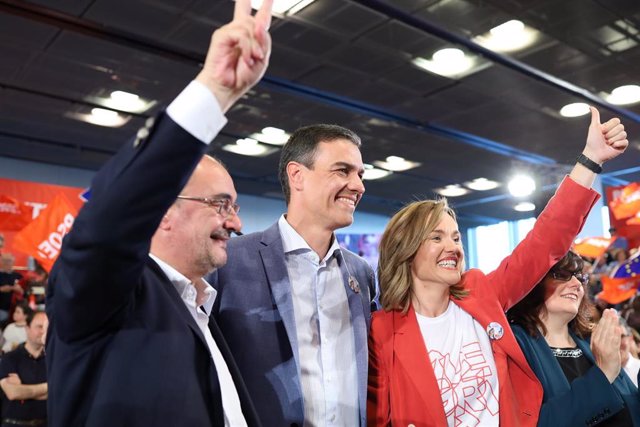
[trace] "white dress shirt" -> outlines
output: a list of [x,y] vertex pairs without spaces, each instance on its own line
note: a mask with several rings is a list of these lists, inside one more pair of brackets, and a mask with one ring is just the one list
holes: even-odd
[[173,285],[185,304],[187,309],[194,319],[204,336],[216,369],[220,386],[225,423],[225,427],[246,427],[247,423],[242,412],[239,396],[227,365],[208,327],[209,315],[218,292],[203,279],[206,286],[204,293],[208,294],[206,301],[197,308],[196,301],[197,292],[194,285],[182,274],[156,256],[150,254],[151,258],[157,263]]
[[303,394],[305,427],[336,426],[359,426],[359,412],[356,362],[354,336],[346,290],[337,257],[340,252],[339,244],[335,238],[326,256],[322,259],[312,250],[306,242],[288,223],[283,214],[278,223],[285,255],[285,260],[291,287],[300,365],[300,378]]
[[227,120],[224,116],[217,100],[211,91],[204,85],[194,80],[181,92],[167,108],[167,115],[177,124],[193,136],[204,143],[209,144],[226,124]]

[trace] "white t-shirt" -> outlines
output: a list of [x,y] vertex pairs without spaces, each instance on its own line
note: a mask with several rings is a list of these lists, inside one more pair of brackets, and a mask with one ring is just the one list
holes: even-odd
[[4,353],[11,351],[16,347],[26,341],[26,330],[24,325],[20,326],[15,323],[10,323],[5,329],[3,333],[4,343],[2,349]]
[[450,302],[446,311],[440,316],[433,318],[424,316],[416,313],[419,325],[440,390],[445,413],[449,426],[461,427],[482,426],[499,426],[499,388],[497,371],[489,338],[482,326],[456,304]]

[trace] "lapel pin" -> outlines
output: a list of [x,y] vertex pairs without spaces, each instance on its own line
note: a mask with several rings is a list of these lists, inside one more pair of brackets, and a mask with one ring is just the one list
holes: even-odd
[[486,329],[488,335],[491,340],[498,340],[502,338],[504,334],[504,330],[502,326],[497,322],[490,322]]
[[349,276],[348,283],[349,283],[349,287],[356,293],[358,293],[360,292],[360,288],[359,284],[356,279],[352,276]]

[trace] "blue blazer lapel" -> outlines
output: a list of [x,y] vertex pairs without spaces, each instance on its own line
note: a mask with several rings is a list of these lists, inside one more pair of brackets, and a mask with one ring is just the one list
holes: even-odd
[[[532,342],[532,346],[536,348],[536,354],[539,356],[541,368],[544,372],[545,380],[541,381],[545,389],[544,398],[545,401],[552,397],[563,394],[570,390],[570,385],[560,365],[557,361],[551,349],[542,335],[539,335],[535,337],[531,337]],[[589,359],[590,352],[584,352],[585,354]],[[574,339],[580,348],[580,341]]]
[[292,350],[299,376],[300,374],[300,366],[298,346],[293,303],[291,293],[291,286],[285,262],[283,245],[278,225],[276,223],[263,232],[261,243],[264,247],[259,250],[261,258],[269,286],[279,313],[285,328]]
[[[368,282],[364,282],[356,276],[355,266],[349,266],[344,254],[341,250],[338,259],[349,306],[351,322],[354,333],[354,345],[355,351],[358,382],[359,398],[359,406],[361,410],[361,418],[366,419],[366,411],[362,410],[366,407],[366,399],[368,364],[368,350],[367,343],[368,323],[364,313],[369,313],[365,309],[363,299],[361,295],[366,291],[362,288],[368,286]],[[350,284],[350,280],[355,281],[360,290],[357,294]]]

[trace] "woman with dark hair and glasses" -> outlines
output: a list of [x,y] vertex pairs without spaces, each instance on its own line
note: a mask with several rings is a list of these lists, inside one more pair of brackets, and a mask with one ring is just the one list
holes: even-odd
[[528,295],[507,313],[515,336],[528,362],[543,386],[543,401],[539,416],[538,426],[571,427],[580,425],[621,427],[640,426],[640,404],[638,390],[621,368],[620,349],[621,331],[616,310],[606,309],[599,323],[592,329],[590,318],[593,306],[585,295],[589,277],[583,271],[583,260],[576,254],[570,251],[554,265],[541,281]]

